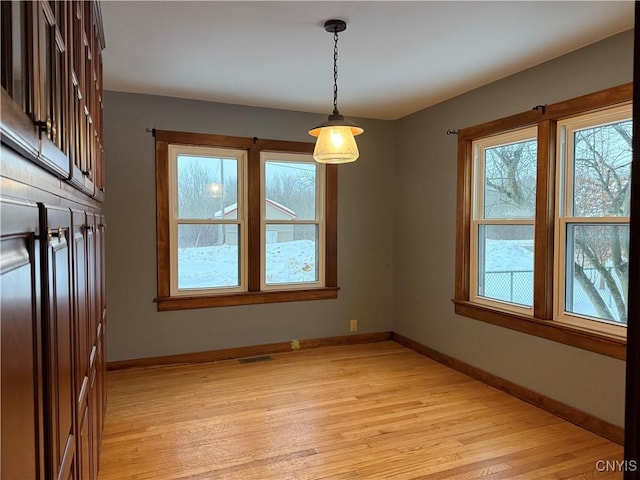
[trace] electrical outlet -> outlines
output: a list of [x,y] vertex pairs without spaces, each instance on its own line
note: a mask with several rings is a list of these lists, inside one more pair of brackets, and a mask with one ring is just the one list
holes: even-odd
[[300,344],[298,340],[292,340],[291,343],[291,348],[292,350],[296,350],[300,349]]
[[358,330],[358,321],[357,319],[353,319],[351,320],[350,321],[350,332],[357,332]]

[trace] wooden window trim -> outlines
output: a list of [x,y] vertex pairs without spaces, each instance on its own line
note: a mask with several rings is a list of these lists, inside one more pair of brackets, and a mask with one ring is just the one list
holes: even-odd
[[[295,290],[261,290],[260,258],[261,254],[260,189],[260,151],[276,151],[298,153],[313,153],[314,143],[263,139],[207,134],[154,130],[156,149],[156,169],[157,259],[158,270],[156,303],[159,311],[282,302],[333,299],[338,297],[337,274],[337,165],[327,165],[325,173],[325,269],[324,287]],[[248,154],[247,185],[248,193],[248,271],[246,292],[192,296],[170,296],[170,271],[168,153],[169,144],[227,147],[246,150]]]
[[[553,320],[554,225],[555,205],[555,141],[549,141],[555,138],[557,122],[562,119],[631,102],[633,83],[628,83],[565,101],[543,106],[536,109],[460,130],[458,135],[456,231],[456,258],[454,310],[457,314],[622,360],[626,360],[626,339],[558,322]],[[470,302],[471,238],[473,164],[472,159],[472,140],[534,125],[538,126],[538,161],[536,211],[534,273],[534,313],[530,316]]]

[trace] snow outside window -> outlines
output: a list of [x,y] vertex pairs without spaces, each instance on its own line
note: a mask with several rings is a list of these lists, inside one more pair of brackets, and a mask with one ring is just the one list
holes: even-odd
[[266,290],[271,288],[288,289],[316,287],[324,284],[324,240],[325,236],[324,209],[324,166],[315,162],[311,154],[299,154],[276,152],[261,152],[261,232],[264,239],[261,260],[261,287]]
[[632,149],[632,108],[633,84],[628,83],[556,103],[537,106],[533,109],[458,130],[458,153],[455,284],[455,312],[460,315],[622,360],[626,359],[627,311],[629,267],[629,228]]
[[195,295],[204,293],[246,291],[246,201],[243,187],[245,183],[244,174],[246,170],[246,151],[181,145],[171,145],[169,149],[171,202],[170,228],[171,242],[175,247],[171,249],[171,262],[172,266],[171,287],[172,295]]
[[528,128],[505,134],[497,135],[473,142],[474,167],[473,174],[473,190],[474,204],[472,226],[472,271],[471,275],[472,297],[474,301],[492,304],[499,303],[502,308],[529,312],[533,304],[534,252],[534,227],[536,196],[537,128]]
[[156,198],[157,216],[156,229],[158,270],[156,303],[160,311],[299,301],[334,299],[338,297],[337,272],[337,248],[338,166],[320,165],[312,160],[313,143],[160,130],[154,130],[156,153]]
[[556,307],[558,317],[563,321],[571,322],[578,318],[620,327],[627,325],[629,227],[632,145],[632,133],[631,106],[624,106],[564,120],[558,124],[558,149],[561,165],[558,176],[559,208],[557,250],[558,301]]

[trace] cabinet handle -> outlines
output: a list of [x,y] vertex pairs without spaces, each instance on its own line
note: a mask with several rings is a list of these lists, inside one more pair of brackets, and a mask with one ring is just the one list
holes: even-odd
[[95,229],[94,225],[83,225],[82,228],[86,231],[94,232]]
[[47,231],[47,238],[49,242],[50,242],[52,238],[58,238],[59,240],[63,240],[64,238],[64,232],[61,226],[57,228],[59,229],[55,230],[49,229]]
[[47,117],[46,121],[42,121],[36,122],[37,127],[38,127],[41,132],[45,132],[47,136],[51,139],[52,129],[52,122],[51,117]]

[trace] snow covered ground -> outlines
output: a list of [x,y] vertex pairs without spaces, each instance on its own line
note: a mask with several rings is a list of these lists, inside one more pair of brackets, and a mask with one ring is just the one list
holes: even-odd
[[486,239],[485,268],[487,272],[520,271],[533,271],[533,240],[496,240]]
[[[178,276],[179,288],[189,288],[232,287],[238,285],[238,249],[236,245],[223,245],[217,246],[179,249],[179,254]],[[267,244],[266,255],[266,265],[267,283],[271,284],[288,283],[315,282],[317,277],[316,260],[316,249],[315,242],[308,240],[293,241]]]
[[495,240],[487,239],[485,245],[485,283],[483,296],[496,299],[528,306],[532,306],[533,302],[533,240]]
[[[487,240],[485,251],[485,270],[486,274],[484,296],[528,306],[532,305],[533,297],[533,240]],[[217,287],[233,287],[238,285],[238,250],[236,245],[223,245],[219,246],[180,249],[178,271],[180,289],[193,289]],[[267,283],[273,284],[314,282],[317,278],[315,241],[307,240],[293,241],[267,244],[266,263]],[[573,312],[597,316],[588,298],[577,283],[574,289]]]
[[[533,240],[486,240],[485,257],[485,290],[483,296],[527,306],[533,306]],[[573,300],[570,305],[565,306],[566,310],[578,314],[587,315],[596,318],[598,314],[586,293],[578,283],[574,281],[573,290]],[[601,288],[600,293],[609,307],[613,307],[613,302],[610,292],[605,288]],[[587,271],[587,274],[597,276],[593,281],[597,288],[602,284],[595,271]],[[615,308],[610,308],[614,315],[618,314]]]

